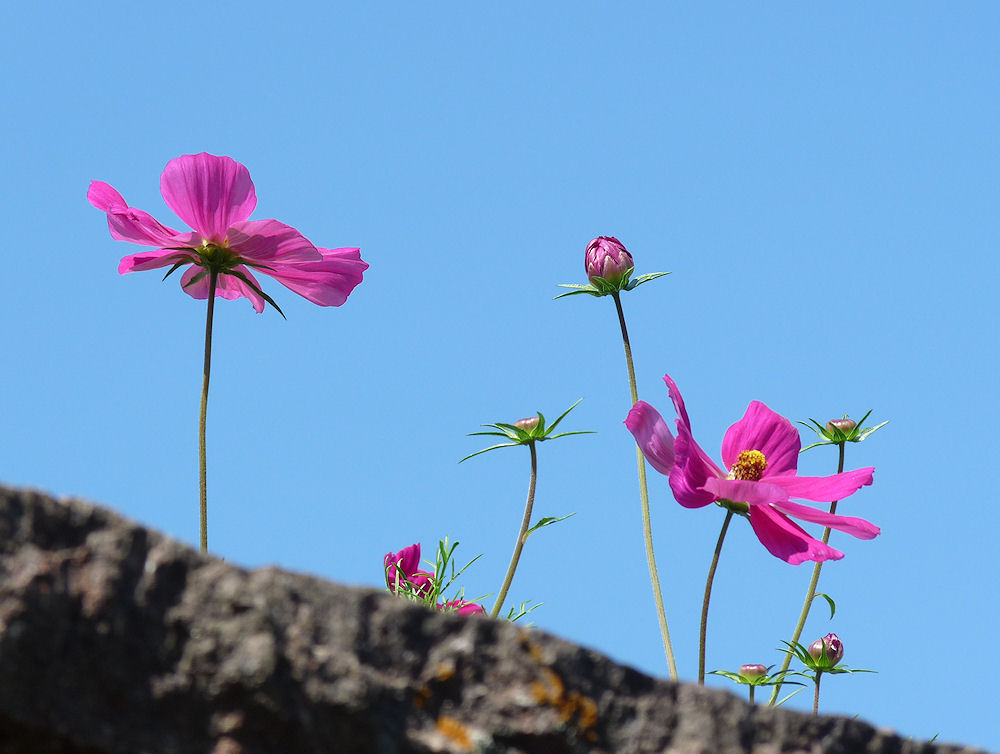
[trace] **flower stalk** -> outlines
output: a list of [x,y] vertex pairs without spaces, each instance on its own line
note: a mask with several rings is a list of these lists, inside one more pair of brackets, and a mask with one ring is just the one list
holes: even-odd
[[[647,481],[644,454],[637,443],[636,450],[642,522],[645,549],[657,615],[671,680],[679,680],[669,632],[653,546]],[[621,330],[628,374],[631,400],[633,405],[638,401],[637,387],[631,348],[619,293],[617,291],[611,294],[615,303]]]
[[204,554],[208,549],[207,520],[207,464],[206,441],[207,407],[210,378],[212,335],[215,295],[217,285],[218,271],[214,268],[209,271],[209,289],[207,306],[204,363],[199,425],[199,475],[200,497],[200,549]]
[[[714,578],[724,541],[730,522],[733,516],[733,510],[728,508],[717,542],[707,578],[703,601],[700,624],[698,670],[698,681],[700,685],[704,685],[705,673],[706,643],[709,606]],[[750,699],[753,703],[753,686],[751,686]]]
[[512,582],[520,557],[524,545],[527,539],[532,512],[536,486],[537,472],[537,455],[534,440],[528,443],[531,464],[528,490],[524,513],[520,529],[518,534],[510,563],[496,601],[489,617],[496,618],[499,614]]

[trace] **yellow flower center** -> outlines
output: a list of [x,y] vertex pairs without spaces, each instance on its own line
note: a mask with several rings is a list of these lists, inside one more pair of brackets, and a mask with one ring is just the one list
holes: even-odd
[[767,462],[763,453],[757,450],[747,450],[739,453],[737,461],[733,466],[730,473],[733,479],[739,480],[760,481],[763,472],[767,466]]

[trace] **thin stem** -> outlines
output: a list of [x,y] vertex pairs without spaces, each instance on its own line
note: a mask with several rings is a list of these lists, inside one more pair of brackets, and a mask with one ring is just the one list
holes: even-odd
[[[636,444],[636,450],[642,521],[645,548],[656,609],[671,680],[679,680],[668,628],[660,583],[654,555],[645,462],[641,449]],[[638,400],[638,396],[631,348],[619,293],[613,293],[613,298],[615,303],[621,329],[629,380],[631,402],[633,406]]]
[[700,685],[704,685],[705,673],[706,641],[709,606],[714,577],[729,524],[733,516],[733,511],[728,509],[720,532],[706,582],[700,623],[698,681]]
[[207,478],[206,433],[207,406],[210,376],[213,315],[218,272],[214,269],[209,271],[209,286],[207,306],[205,345],[203,376],[199,425],[199,460],[200,482],[200,546],[201,552],[207,552],[208,547],[207,528]]
[[822,671],[816,670],[814,698],[813,711],[813,715],[818,715],[818,709],[820,689],[820,682]]
[[749,689],[749,702],[752,706],[755,702],[755,685],[750,684]]
[[526,539],[531,517],[536,486],[537,472],[537,460],[535,442],[530,440],[528,447],[530,452],[531,466],[528,492],[524,514],[510,564],[495,604],[489,616],[495,619],[498,615],[509,590]]
[[[794,644],[798,642],[800,638],[817,591],[818,583],[823,563],[820,561],[815,563],[804,603],[790,643]],[[845,460],[845,443],[838,443],[839,453],[837,474],[843,472]],[[789,652],[785,656],[779,674],[779,679],[783,677],[783,673],[789,669],[793,653]],[[774,687],[768,704],[773,706],[780,692],[782,683],[780,679]],[[828,544],[832,528],[826,527],[821,538],[822,544]],[[835,515],[838,501],[832,501],[829,512]]]

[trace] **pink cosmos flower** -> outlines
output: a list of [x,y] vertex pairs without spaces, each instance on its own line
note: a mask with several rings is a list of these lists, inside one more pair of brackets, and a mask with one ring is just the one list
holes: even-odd
[[144,211],[128,206],[121,195],[107,183],[92,181],[87,198],[94,207],[106,212],[112,238],[158,248],[123,257],[118,268],[121,274],[158,268],[190,265],[181,278],[182,289],[196,299],[208,299],[210,268],[218,272],[216,296],[231,300],[242,296],[250,300],[258,314],[271,299],[263,292],[251,269],[270,275],[292,291],[321,306],[340,306],[360,282],[368,265],[361,260],[359,248],[319,249],[294,228],[275,220],[248,220],[256,205],[255,188],[246,167],[228,157],[205,154],[179,156],[168,163],[161,177],[161,193],[167,205],[194,230],[180,232],[164,225]]
[[676,442],[659,413],[648,403],[640,401],[633,406],[625,423],[653,468],[669,477],[669,483],[676,500],[685,507],[696,508],[719,502],[747,512],[755,534],[769,552],[791,564],[842,558],[843,553],[813,538],[791,520],[789,516],[839,530],[861,539],[873,539],[881,530],[863,519],[831,514],[791,501],[791,497],[820,502],[839,501],[872,482],[874,468],[866,468],[825,477],[803,477],[797,475],[797,460],[800,447],[799,434],[792,424],[759,401],[752,402],[741,420],[730,427],[722,442],[722,458],[727,470],[720,468],[694,440],[685,404],[673,380],[666,374],[664,378],[678,416]]
[[387,585],[390,592],[396,593],[398,586],[408,584],[421,596],[429,595],[433,588],[433,574],[419,569],[420,564],[421,546],[418,542],[396,553],[385,554],[384,561]]

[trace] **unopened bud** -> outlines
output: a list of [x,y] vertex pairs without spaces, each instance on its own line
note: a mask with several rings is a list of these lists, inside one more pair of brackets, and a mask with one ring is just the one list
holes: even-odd
[[738,674],[747,680],[756,680],[766,675],[768,669],[764,666],[759,664],[748,664],[740,667]]
[[539,416],[534,416],[517,420],[514,424],[514,426],[527,432],[530,432],[538,426],[539,420]]
[[617,238],[600,236],[594,239],[587,245],[585,256],[585,266],[588,278],[593,284],[594,278],[602,278],[613,286],[618,286],[623,280],[625,275],[634,268],[633,258]]
[[845,435],[848,435],[857,425],[856,421],[846,418],[834,419],[829,421],[826,426],[827,431],[832,433],[835,428]]
[[809,646],[808,651],[810,655],[813,659],[818,661],[822,658],[824,644],[825,646],[828,667],[832,667],[836,665],[843,659],[844,653],[844,649],[843,644],[836,634],[831,633],[814,642]]

